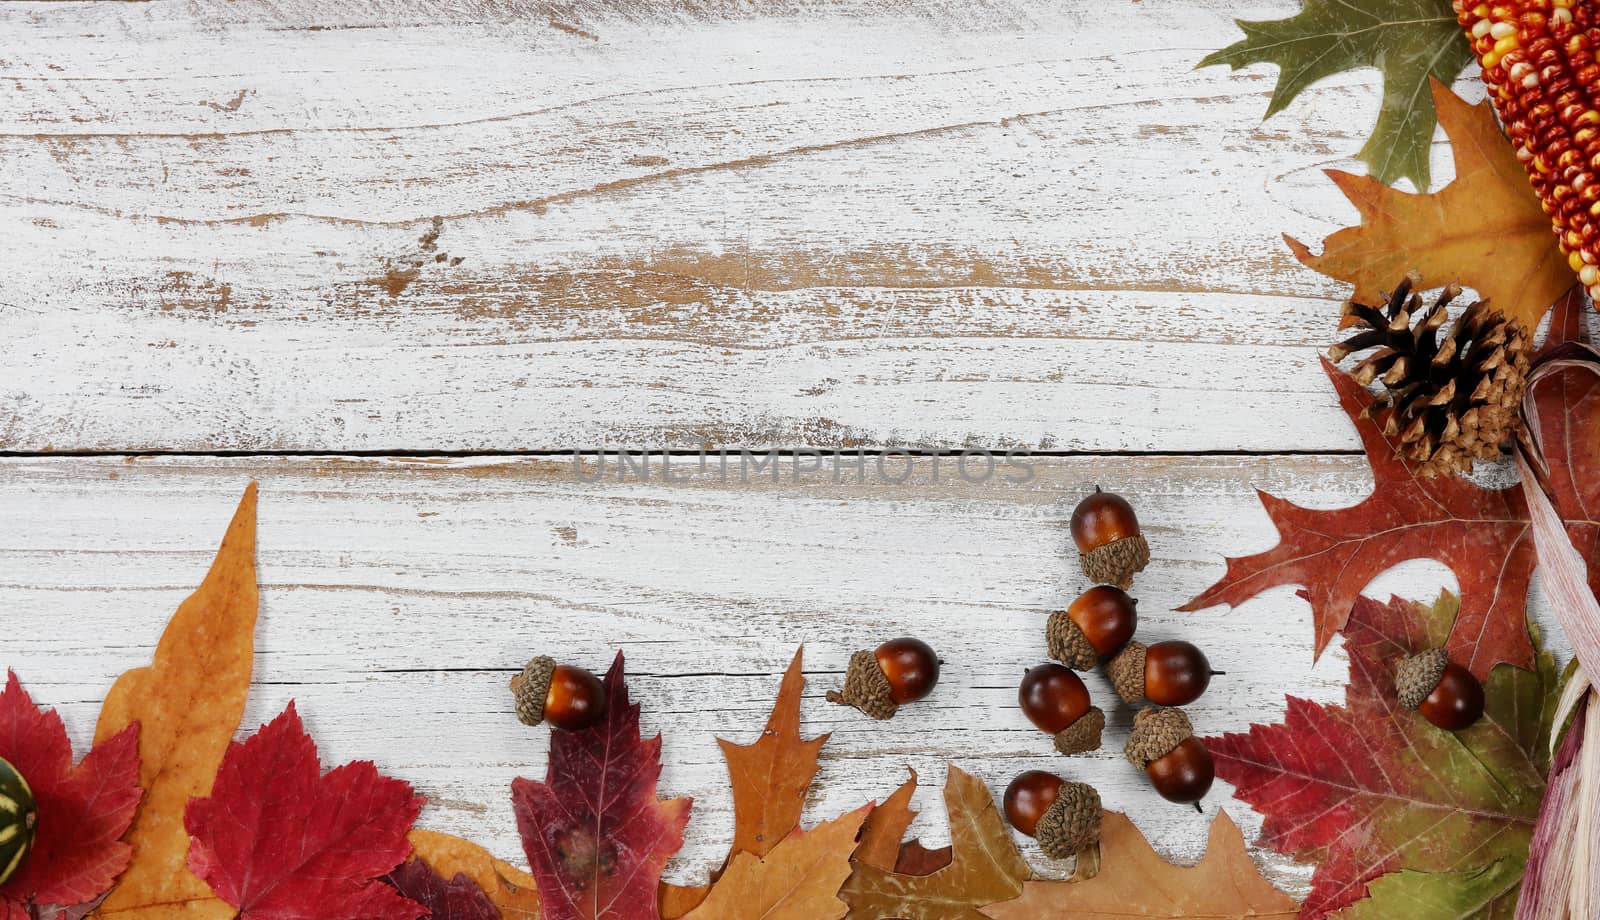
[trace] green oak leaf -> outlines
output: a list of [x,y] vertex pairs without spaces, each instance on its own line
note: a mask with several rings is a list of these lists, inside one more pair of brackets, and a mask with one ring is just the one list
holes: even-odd
[[1410,870],[1390,873],[1369,884],[1369,896],[1334,915],[1337,920],[1436,920],[1440,918],[1474,918],[1478,920],[1510,920],[1514,914],[1524,866],[1522,859],[1504,858],[1474,870],[1434,873]]
[[1208,56],[1198,66],[1226,64],[1236,69],[1255,63],[1276,63],[1281,70],[1266,115],[1269,119],[1315,81],[1339,72],[1368,66],[1378,68],[1384,74],[1381,112],[1369,138],[1357,156],[1380,182],[1389,184],[1407,176],[1420,192],[1429,188],[1429,150],[1437,117],[1428,83],[1430,76],[1449,86],[1474,56],[1447,0],[1304,0],[1301,13],[1288,19],[1256,22],[1237,20],[1246,38]]

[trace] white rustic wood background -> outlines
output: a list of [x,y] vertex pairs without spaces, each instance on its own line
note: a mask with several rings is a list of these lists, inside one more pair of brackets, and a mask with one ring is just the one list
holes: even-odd
[[[696,799],[674,881],[702,880],[731,838],[730,794],[713,737],[754,738],[794,647],[806,643],[806,728],[831,733],[809,815],[822,819],[888,793],[913,766],[924,779],[917,832],[934,844],[946,835],[937,791],[950,760],[1000,788],[1017,771],[1040,766],[1092,781],[1174,860],[1197,858],[1211,813],[1226,805],[1252,837],[1260,822],[1219,783],[1203,815],[1161,802],[1119,757],[1131,713],[1097,677],[1092,690],[1111,716],[1107,751],[1066,761],[1014,709],[1016,678],[1043,657],[1042,615],[1081,591],[1065,519],[1095,482],[1134,498],[1156,555],[1139,582],[1143,637],[1190,637],[1229,672],[1192,711],[1204,734],[1280,718],[1286,693],[1337,701],[1347,665],[1337,648],[1313,667],[1308,607],[1284,588],[1229,612],[1166,613],[1221,575],[1221,554],[1265,549],[1275,538],[1253,488],[1325,508],[1356,503],[1371,481],[1315,356],[1332,335],[1342,287],[1294,263],[1278,234],[1314,239],[1355,217],[1319,169],[1351,168],[1380,96],[1376,71],[1329,78],[1268,124],[1260,122],[1275,70],[1192,69],[1202,55],[1237,38],[1231,19],[1291,16],[1298,4],[1178,0],[773,0],[682,0],[44,3],[0,2],[0,655],[85,743],[113,676],[148,659],[167,616],[200,579],[245,482],[260,479],[263,612],[248,729],[296,698],[330,762],[370,757],[431,797],[423,825],[471,837],[522,863],[507,797],[513,775],[543,776],[546,737],[512,718],[504,681],[535,651],[601,668],[623,647],[647,730],[665,733],[662,792]],[[778,482],[694,473],[690,482],[578,482],[566,451],[605,448],[963,448],[1034,450],[1032,481],[967,483],[922,455],[907,482],[836,483],[807,457],[782,464]],[[823,702],[851,651],[906,632],[928,638],[949,662],[937,697],[882,725]],[[1369,591],[1423,597],[1454,581],[1440,565],[1414,563],[1383,576]],[[1310,869],[1260,851],[1271,878],[1301,892]],[[1434,183],[1450,178],[1441,137]]]

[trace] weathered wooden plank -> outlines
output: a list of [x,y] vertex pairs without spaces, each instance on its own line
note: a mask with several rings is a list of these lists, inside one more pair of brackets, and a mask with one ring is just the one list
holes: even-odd
[[[371,757],[433,798],[424,824],[477,839],[520,862],[506,790],[513,775],[542,774],[546,737],[515,722],[504,682],[531,653],[546,652],[598,668],[625,648],[647,731],[665,733],[664,791],[697,799],[687,847],[671,875],[694,880],[716,862],[731,835],[730,799],[714,737],[753,738],[795,646],[806,644],[805,730],[832,733],[809,814],[819,819],[886,795],[912,765],[925,778],[918,829],[936,841],[945,834],[936,790],[948,760],[974,771],[997,789],[1022,768],[1050,767],[1096,783],[1111,808],[1128,810],[1166,855],[1197,857],[1207,818],[1160,801],[1118,755],[1132,714],[1097,676],[1090,689],[1110,717],[1107,750],[1071,761],[1057,757],[1014,707],[1021,670],[1043,658],[1042,616],[1080,591],[1066,526],[1072,503],[1096,481],[1134,497],[1156,559],[1138,581],[1143,637],[1186,637],[1204,646],[1227,673],[1191,711],[1204,733],[1228,731],[1281,717],[1286,693],[1327,701],[1340,697],[1346,664],[1337,648],[1313,668],[1308,607],[1284,588],[1234,610],[1182,615],[1169,612],[1221,573],[1220,553],[1262,549],[1275,539],[1252,487],[1327,508],[1356,502],[1371,486],[1362,460],[1346,457],[1036,459],[1029,482],[965,482],[946,461],[936,482],[927,457],[901,483],[841,477],[804,459],[740,481],[736,464],[724,482],[717,464],[675,466],[690,482],[579,481],[567,460],[377,461],[322,457],[297,459],[0,459],[0,664],[18,670],[41,702],[61,707],[77,742],[87,741],[100,700],[118,672],[147,661],[166,618],[201,576],[244,483],[259,478],[262,599],[257,674],[244,724],[254,727],[295,698],[330,762]],[[948,662],[937,696],[885,724],[824,703],[851,651],[907,632],[930,640]],[[1369,589],[1425,596],[1449,578],[1438,565],[1408,565]],[[1305,871],[1262,853],[1276,881],[1302,886]],[[1259,820],[1236,802],[1228,807],[1252,833]],[[1224,789],[1207,801],[1208,813],[1228,801]]]
[[[1351,213],[1317,170],[1358,148],[1379,98],[1374,73],[1338,76],[1263,127],[1271,71],[1192,70],[1202,52],[1233,40],[1235,5],[1219,2],[698,4],[311,4],[0,4],[0,323],[0,449],[555,449],[602,446],[987,444],[1089,450],[1344,449],[1353,446],[1313,355],[1331,335],[1338,287],[1293,263],[1277,234],[1316,239]],[[1294,7],[1286,0],[1252,11],[1270,17]]]

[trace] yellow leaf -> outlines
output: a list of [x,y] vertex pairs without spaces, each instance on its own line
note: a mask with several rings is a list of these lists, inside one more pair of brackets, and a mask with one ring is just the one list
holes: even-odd
[[440,833],[414,829],[408,836],[415,855],[447,880],[460,873],[466,875],[476,883],[500,912],[503,920],[536,920],[540,916],[536,882],[530,874],[495,858],[480,846],[463,839]]
[[879,806],[875,807],[867,817],[854,858],[857,862],[891,872],[895,867],[903,837],[917,813],[909,807],[917,782],[917,773],[911,769],[909,778]]
[[1318,272],[1356,285],[1351,298],[1374,306],[1410,269],[1420,271],[1425,289],[1459,281],[1532,331],[1545,312],[1576,280],[1509,141],[1502,135],[1488,101],[1471,106],[1436,81],[1432,87],[1439,120],[1451,142],[1457,177],[1436,194],[1411,194],[1393,189],[1374,179],[1333,170],[1325,171],[1361,213],[1361,225],[1339,230],[1324,239],[1322,255],[1315,255],[1303,244],[1287,235],[1283,238],[1300,261]]
[[1031,920],[1042,917],[1070,916],[1076,920],[1131,920],[1135,918],[1243,918],[1289,920],[1300,913],[1295,901],[1262,878],[1247,852],[1241,832],[1225,812],[1220,812],[1210,827],[1207,853],[1195,867],[1177,867],[1160,858],[1135,826],[1122,814],[1105,812],[1102,831],[1100,872],[1091,879],[1080,881],[1027,881],[1019,898],[986,906],[982,913],[994,920]]
[[185,920],[229,920],[236,911],[213,896],[210,887],[186,869],[189,838],[183,824],[184,809],[191,798],[208,796],[219,765],[242,716],[252,672],[253,636],[258,607],[256,568],[256,485],[249,484],[210,568],[199,588],[177,608],[159,642],[151,665],[123,673],[107,695],[96,729],[96,743],[139,721],[140,777],[145,796],[126,840],[133,846],[132,862],[97,913],[122,920],[181,918]]
[[944,795],[949,816],[952,845],[952,863],[927,875],[904,875],[858,863],[839,894],[850,906],[851,920],[981,920],[980,906],[1018,897],[1031,873],[1018,852],[987,788],[978,780],[953,765],[949,769]]
[[702,904],[686,916],[686,920],[745,920],[758,917],[764,920],[837,920],[845,915],[847,907],[837,896],[841,885],[851,873],[850,857],[855,848],[857,835],[871,807],[867,806],[805,832],[797,829],[769,850],[764,859],[746,851],[735,854],[721,878],[715,884]]

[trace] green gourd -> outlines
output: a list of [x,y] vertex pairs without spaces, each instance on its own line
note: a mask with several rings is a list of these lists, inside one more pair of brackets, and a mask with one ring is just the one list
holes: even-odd
[[37,820],[37,812],[33,793],[25,778],[11,763],[0,757],[0,885],[14,875],[25,859],[34,840]]

